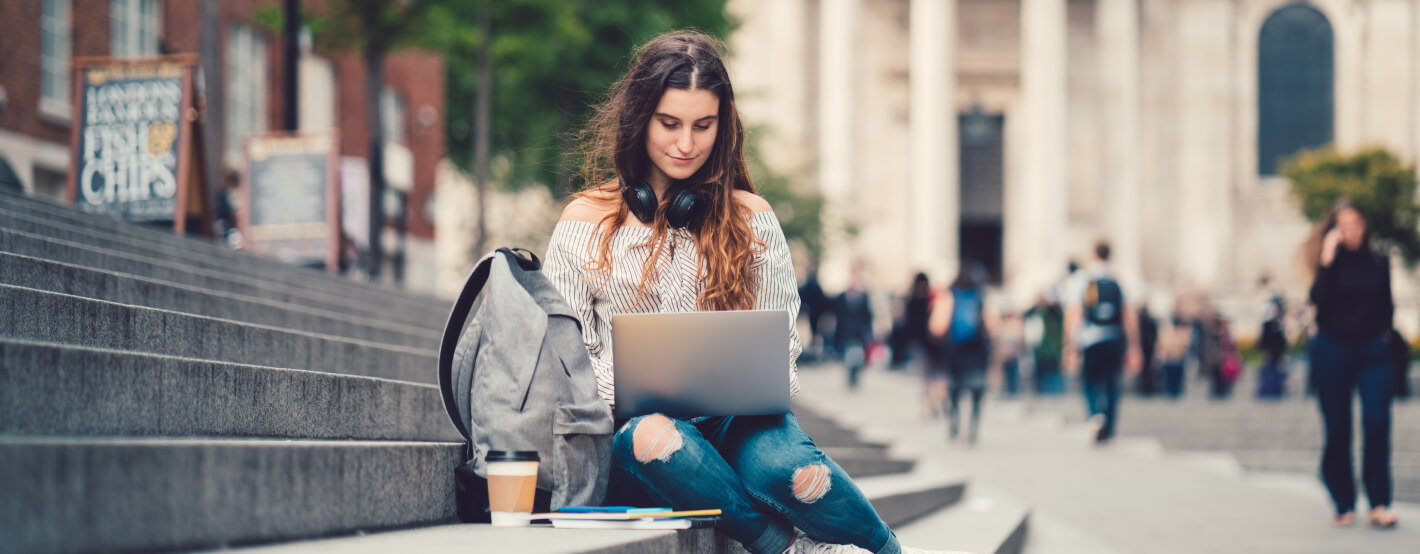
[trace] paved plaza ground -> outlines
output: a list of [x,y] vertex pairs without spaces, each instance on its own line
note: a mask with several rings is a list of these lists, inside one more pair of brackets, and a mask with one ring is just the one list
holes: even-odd
[[[1028,554],[1085,553],[1420,553],[1420,505],[1397,503],[1401,526],[1393,530],[1374,530],[1362,524],[1347,529],[1330,526],[1331,507],[1324,488],[1313,475],[1247,472],[1227,453],[1167,452],[1154,439],[1122,437],[1103,447],[1094,446],[1084,425],[1078,423],[1083,402],[1075,395],[1053,399],[989,400],[978,444],[947,441],[944,420],[925,417],[920,403],[921,378],[906,371],[867,370],[857,391],[847,391],[842,368],[827,365],[802,368],[800,401],[861,430],[865,438],[889,441],[894,453],[970,477],[966,507],[984,514],[1003,505],[1026,505],[1031,509]],[[930,517],[898,530],[904,544],[940,548],[956,545],[949,528],[934,528]],[[1122,417],[1128,418],[1128,397]]]

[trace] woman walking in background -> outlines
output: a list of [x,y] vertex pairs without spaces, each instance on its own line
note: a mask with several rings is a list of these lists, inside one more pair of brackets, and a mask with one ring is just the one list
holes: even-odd
[[929,329],[929,322],[936,295],[926,274],[920,272],[915,275],[907,298],[904,304],[903,329],[904,339],[915,363],[921,370],[923,378],[923,393],[922,398],[924,415],[929,418],[939,416],[946,397],[946,362],[940,348],[940,342],[933,337]]
[[1305,246],[1306,260],[1315,277],[1309,295],[1316,308],[1317,333],[1311,344],[1311,362],[1325,428],[1325,442],[1320,471],[1336,508],[1334,523],[1343,527],[1355,521],[1356,487],[1352,465],[1353,391],[1360,389],[1363,437],[1363,479],[1371,509],[1368,520],[1372,526],[1387,528],[1395,526],[1398,518],[1390,509],[1392,490],[1390,463],[1392,368],[1388,340],[1394,313],[1388,257],[1372,249],[1366,223],[1357,207],[1341,200],[1315,230]]

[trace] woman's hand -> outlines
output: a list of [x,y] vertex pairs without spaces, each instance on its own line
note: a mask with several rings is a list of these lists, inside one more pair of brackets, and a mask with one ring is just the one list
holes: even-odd
[[1323,237],[1322,249],[1320,257],[1320,265],[1324,267],[1328,267],[1334,259],[1338,245],[1342,242],[1342,232],[1337,228],[1332,228]]

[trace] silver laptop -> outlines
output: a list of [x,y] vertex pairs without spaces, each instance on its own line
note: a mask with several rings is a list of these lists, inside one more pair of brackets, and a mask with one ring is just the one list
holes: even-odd
[[612,319],[615,401],[614,416],[627,418],[650,413],[661,413],[675,417],[778,414],[789,412],[789,314],[781,310],[755,310],[615,315]]

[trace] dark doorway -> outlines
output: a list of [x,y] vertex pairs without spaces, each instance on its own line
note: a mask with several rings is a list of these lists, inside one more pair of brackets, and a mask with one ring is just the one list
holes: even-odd
[[1003,227],[1004,115],[983,113],[979,107],[974,107],[971,111],[959,116],[960,172],[960,199],[959,256],[961,261],[973,260],[982,263],[989,273],[991,284],[1001,284],[1003,275],[1002,266]]

